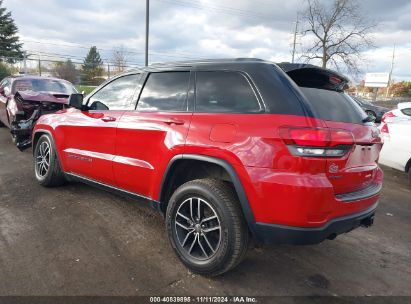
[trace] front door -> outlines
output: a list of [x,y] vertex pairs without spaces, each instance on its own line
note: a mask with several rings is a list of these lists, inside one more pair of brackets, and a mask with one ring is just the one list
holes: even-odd
[[112,163],[116,153],[115,149],[116,129],[121,117],[126,110],[130,110],[133,106],[132,101],[140,76],[139,74],[131,74],[114,79],[103,87],[86,100],[88,109],[87,111],[82,111],[71,109],[65,116],[65,121],[61,126],[64,137],[64,146],[62,158],[65,163],[66,171],[100,182],[111,185],[115,185]]

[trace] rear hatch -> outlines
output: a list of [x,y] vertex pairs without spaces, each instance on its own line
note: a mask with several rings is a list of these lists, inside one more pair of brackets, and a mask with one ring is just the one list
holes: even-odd
[[378,167],[377,162],[382,145],[379,131],[375,124],[369,121],[367,114],[346,94],[342,91],[347,86],[348,80],[339,74],[329,70],[325,70],[311,65],[297,66],[293,70],[289,64],[288,68],[283,68],[287,73],[297,84],[311,107],[313,114],[316,118],[322,119],[327,127],[336,131],[340,130],[349,131],[353,139],[345,155],[336,157],[327,157],[326,168],[326,174],[333,187],[336,195],[350,193],[362,190],[373,185],[378,177]]

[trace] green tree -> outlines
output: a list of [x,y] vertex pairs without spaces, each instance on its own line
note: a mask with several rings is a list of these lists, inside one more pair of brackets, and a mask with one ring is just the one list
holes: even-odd
[[90,48],[89,52],[84,60],[82,68],[82,79],[87,83],[85,84],[93,85],[97,85],[101,83],[101,78],[103,74],[104,71],[102,65],[103,67],[103,62],[97,49],[96,46],[94,46]]
[[77,71],[76,67],[70,59],[65,62],[60,62],[56,63],[53,72],[53,76],[56,77],[69,81],[74,84],[77,80],[78,71]]
[[23,58],[22,45],[19,41],[18,33],[18,29],[14,22],[14,20],[11,15],[11,12],[8,12],[4,6],[3,8],[3,0],[0,0],[0,61],[4,61],[4,57],[7,62],[12,63],[19,58]]
[[11,75],[11,71],[10,69],[5,63],[1,62],[0,63],[0,80],[4,79],[6,77]]

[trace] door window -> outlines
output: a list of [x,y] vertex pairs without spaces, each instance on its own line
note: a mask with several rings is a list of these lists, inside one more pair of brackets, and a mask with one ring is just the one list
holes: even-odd
[[248,80],[241,74],[237,72],[213,71],[215,72],[198,72],[196,78],[196,112],[205,112],[246,113],[256,113],[261,111],[260,105]]
[[411,108],[405,108],[407,109],[403,109],[401,110],[404,115],[411,116]]
[[151,73],[148,78],[141,94],[137,109],[140,111],[154,111],[177,112],[187,111],[187,93],[189,84],[190,72],[162,72],[158,73]]
[[134,75],[129,75],[118,78],[109,83],[89,98],[88,105],[91,110],[129,110],[134,109],[134,105],[132,103],[133,97],[139,80],[140,74],[132,74]]

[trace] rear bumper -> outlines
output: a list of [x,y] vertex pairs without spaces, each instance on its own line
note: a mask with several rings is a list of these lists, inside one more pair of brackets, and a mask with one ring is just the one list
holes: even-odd
[[305,228],[288,226],[262,223],[256,223],[254,229],[256,239],[266,244],[282,244],[305,245],[316,244],[328,239],[334,239],[337,235],[348,232],[361,226],[368,227],[372,225],[373,223],[375,211],[379,203],[377,202],[369,208],[361,212],[342,217],[334,218],[324,225],[320,227],[310,228]]

